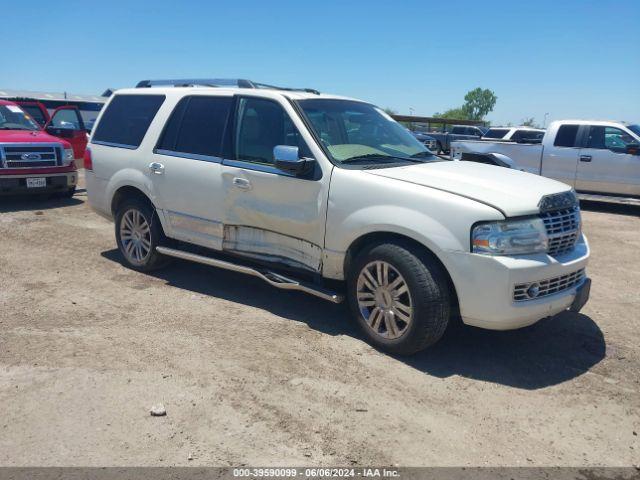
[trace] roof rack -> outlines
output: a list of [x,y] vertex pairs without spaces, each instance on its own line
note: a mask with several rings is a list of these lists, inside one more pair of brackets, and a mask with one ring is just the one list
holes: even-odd
[[321,94],[318,90],[307,88],[294,88],[280,87],[251,81],[244,79],[166,79],[164,80],[141,80],[136,86],[136,88],[148,88],[156,86],[167,86],[184,87],[195,86],[218,87],[230,87],[256,89],[270,89],[286,91],[298,91],[316,94]]

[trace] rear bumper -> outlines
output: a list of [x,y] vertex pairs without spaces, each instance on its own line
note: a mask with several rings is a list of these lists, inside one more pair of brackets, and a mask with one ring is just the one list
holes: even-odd
[[[36,173],[8,175],[0,175],[0,195],[35,194],[63,192],[67,191],[77,185],[78,176],[77,171],[60,173]],[[42,187],[31,188],[27,187],[27,178],[46,178],[46,186]]]

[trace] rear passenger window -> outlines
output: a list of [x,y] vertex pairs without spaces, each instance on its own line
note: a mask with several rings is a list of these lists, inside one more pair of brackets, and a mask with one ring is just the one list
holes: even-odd
[[576,147],[576,139],[579,128],[579,125],[562,125],[559,129],[554,142],[554,146],[565,147]]
[[165,95],[116,95],[114,99],[110,102],[99,123],[94,134],[92,142],[106,144],[128,148],[137,148],[142,141],[154,117],[165,99]]
[[175,108],[168,122],[163,135],[157,146],[157,150],[203,156],[217,157],[221,155],[222,140],[227,120],[233,101],[233,97],[220,97],[193,96],[183,98]]

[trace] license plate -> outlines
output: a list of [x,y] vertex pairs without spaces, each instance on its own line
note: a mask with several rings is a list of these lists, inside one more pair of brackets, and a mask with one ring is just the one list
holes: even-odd
[[46,187],[46,178],[27,178],[26,180],[26,184],[27,188],[41,188]]

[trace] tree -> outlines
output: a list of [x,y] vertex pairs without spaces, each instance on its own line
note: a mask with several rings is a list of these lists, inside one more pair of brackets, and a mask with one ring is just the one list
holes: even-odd
[[466,117],[471,120],[479,121],[483,119],[488,113],[492,111],[495,106],[497,99],[497,97],[492,90],[479,88],[477,88],[468,92],[464,97],[465,103],[462,108],[466,113]]
[[534,117],[529,117],[522,120],[521,125],[524,126],[536,128],[540,128],[538,124],[536,122]]
[[448,110],[443,113],[435,113],[433,117],[440,118],[448,119],[463,120],[468,120],[468,115],[466,111],[465,111],[463,107],[453,108]]
[[393,109],[389,107],[385,107],[387,108],[384,108],[384,112],[391,116],[395,115],[397,112]]

